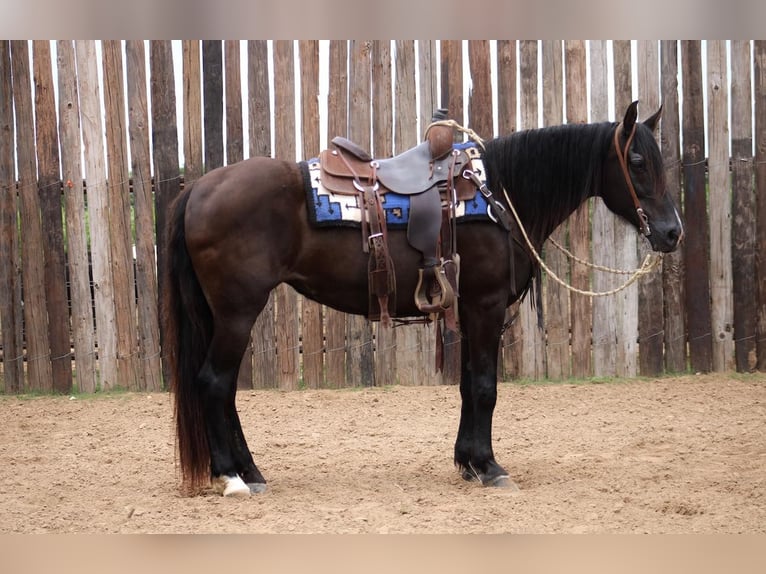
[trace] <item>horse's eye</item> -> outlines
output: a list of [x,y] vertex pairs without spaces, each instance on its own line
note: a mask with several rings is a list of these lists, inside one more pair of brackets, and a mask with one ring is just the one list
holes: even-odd
[[629,158],[631,166],[637,169],[641,170],[645,168],[645,160],[643,156],[637,153],[631,153]]

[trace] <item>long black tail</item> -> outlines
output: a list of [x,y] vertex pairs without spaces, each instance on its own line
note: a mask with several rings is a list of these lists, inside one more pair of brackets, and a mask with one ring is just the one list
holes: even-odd
[[193,493],[208,483],[210,478],[210,451],[206,434],[204,412],[197,377],[204,361],[212,335],[212,316],[188,252],[185,237],[185,211],[191,191],[191,186],[181,193],[172,204],[170,220],[166,237],[167,268],[163,298],[165,355],[169,359],[171,376],[170,388],[174,395],[174,404],[178,453],[184,488]]

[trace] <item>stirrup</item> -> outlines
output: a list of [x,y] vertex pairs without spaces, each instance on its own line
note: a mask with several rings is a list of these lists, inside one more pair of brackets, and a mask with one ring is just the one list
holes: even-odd
[[424,268],[420,268],[418,272],[418,282],[415,291],[415,304],[420,311],[428,314],[435,313],[439,313],[450,308],[454,302],[454,292],[447,278],[443,266],[444,262],[433,268],[434,277],[439,285],[441,292],[433,301],[429,301],[426,292],[426,287],[423,280]]

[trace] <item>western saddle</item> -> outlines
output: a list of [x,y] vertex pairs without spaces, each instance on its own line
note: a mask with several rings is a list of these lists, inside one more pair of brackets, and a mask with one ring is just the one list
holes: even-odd
[[409,196],[410,204],[407,238],[411,246],[421,253],[421,264],[414,298],[418,309],[425,314],[444,314],[446,327],[458,331],[456,312],[460,262],[456,247],[455,220],[454,213],[457,202],[473,198],[477,188],[475,178],[471,180],[471,161],[466,151],[453,149],[454,128],[445,122],[446,110],[440,109],[435,112],[424,142],[392,158],[375,159],[358,145],[340,136],[332,140],[335,149],[322,151],[320,155],[321,179],[325,188],[334,193],[357,196],[362,218],[362,249],[370,254],[369,267],[370,319],[378,319],[385,325],[389,325],[396,306],[396,285],[394,265],[388,251],[386,219],[381,198],[388,192]]

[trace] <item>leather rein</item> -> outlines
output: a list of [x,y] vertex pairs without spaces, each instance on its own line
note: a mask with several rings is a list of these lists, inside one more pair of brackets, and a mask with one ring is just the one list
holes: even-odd
[[621,150],[619,143],[619,137],[623,130],[623,124],[619,123],[616,128],[614,134],[614,143],[615,149],[623,174],[625,180],[636,210],[639,220],[639,224],[641,233],[646,236],[651,235],[651,230],[649,226],[648,217],[643,210],[641,206],[630,175],[628,167],[628,155],[631,144],[636,132],[637,123],[634,124],[625,145]]

